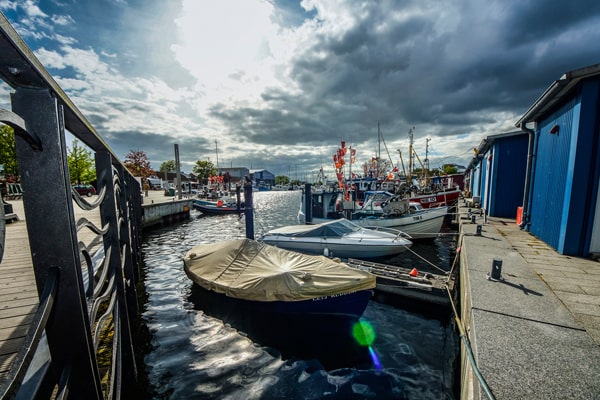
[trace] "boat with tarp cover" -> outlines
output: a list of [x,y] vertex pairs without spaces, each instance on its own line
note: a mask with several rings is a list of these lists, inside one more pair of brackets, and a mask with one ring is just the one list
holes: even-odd
[[241,239],[217,243],[195,245],[184,257],[184,271],[195,284],[205,289],[237,300],[253,307],[263,313],[286,315],[360,318],[368,303],[377,280],[373,274],[351,268],[344,263],[321,256],[313,256],[286,250],[249,239]]

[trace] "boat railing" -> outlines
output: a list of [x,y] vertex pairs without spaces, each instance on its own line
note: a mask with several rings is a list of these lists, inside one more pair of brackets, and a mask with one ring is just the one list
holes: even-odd
[[369,226],[371,227],[366,227],[364,228],[369,229],[377,231],[387,232],[396,235],[396,238],[404,238],[410,240],[414,239],[410,236],[410,235],[400,230],[394,228],[379,226]]
[[[138,313],[136,285],[139,280],[142,210],[141,188],[139,184],[27,46],[5,17],[0,12],[0,77],[10,88],[10,109],[0,109],[0,121],[14,130],[21,185],[23,190],[22,200],[33,271],[32,285],[37,287],[39,305],[25,336],[14,334],[14,340],[22,340],[19,352],[13,356],[9,372],[0,375],[0,398],[66,398],[89,399],[118,398],[126,385],[135,381],[137,375],[133,352],[131,323]],[[89,148],[94,155],[98,195],[93,201],[88,201],[78,195],[71,186],[66,148],[70,138],[75,138]],[[82,210],[86,217],[76,218],[76,207]],[[0,218],[4,230],[4,219]]]

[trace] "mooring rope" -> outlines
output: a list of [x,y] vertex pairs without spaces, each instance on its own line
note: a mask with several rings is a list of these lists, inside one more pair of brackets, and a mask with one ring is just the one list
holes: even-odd
[[428,264],[432,267],[442,272],[446,275],[450,272],[446,271],[423,257],[414,251],[409,247],[407,247],[407,250]]
[[[452,292],[447,283],[446,282],[445,286],[453,312],[456,323],[458,327],[460,337],[463,342],[469,360],[473,371],[482,388],[489,400],[495,400],[495,397],[478,367],[467,335],[464,328],[453,299]],[[462,235],[461,237],[456,252],[456,256],[451,269],[452,273],[457,263],[456,262],[460,254],[461,248],[460,244],[462,241]]]

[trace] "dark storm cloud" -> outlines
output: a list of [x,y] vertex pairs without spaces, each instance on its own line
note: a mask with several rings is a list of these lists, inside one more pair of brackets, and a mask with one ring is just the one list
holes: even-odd
[[[542,1],[526,1],[512,4],[494,3],[482,14],[472,2],[449,2],[448,7],[456,11],[455,15],[445,16],[432,4],[423,3],[423,9],[430,8],[432,13],[407,13],[404,18],[391,19],[388,12],[420,6],[399,2],[383,2],[361,3],[356,23],[342,32],[325,31],[316,34],[310,48],[296,55],[290,67],[290,76],[301,90],[299,95],[273,91],[264,92],[262,97],[268,106],[260,109],[217,107],[213,108],[214,115],[228,124],[230,129],[250,141],[267,144],[312,144],[337,142],[340,138],[373,132],[377,121],[402,137],[409,125],[430,125],[440,136],[480,131],[484,125],[502,125],[497,113],[518,115],[526,110],[554,79],[558,79],[563,72],[596,62],[589,49],[599,50],[600,30],[590,23],[598,21],[600,6],[598,2],[575,3]],[[563,38],[570,34],[587,44],[587,48],[574,41]],[[439,24],[449,24],[450,28],[438,32]],[[452,22],[441,18],[456,18]]]
[[[415,138],[435,136],[448,143],[464,142],[465,151],[477,144],[482,137],[509,129],[550,84],[566,72],[600,62],[600,2],[551,0],[498,1],[450,0],[442,2],[424,0],[336,1],[307,1],[267,0],[274,8],[271,18],[294,55],[275,60],[279,81],[248,97],[222,96],[211,97],[209,78],[191,69],[188,73],[173,56],[172,44],[179,45],[175,21],[183,9],[182,1],[132,0],[125,2],[84,1],[64,0],[61,7],[49,1],[42,6],[48,18],[25,19],[13,14],[13,19],[34,44],[60,43],[82,49],[91,49],[106,66],[106,74],[98,78],[93,62],[83,60],[76,70],[61,61],[69,52],[47,53],[78,96],[75,100],[101,134],[107,133],[107,140],[120,155],[142,144],[157,169],[161,162],[173,158],[172,145],[176,140],[187,163],[214,156],[215,137],[229,150],[220,157],[228,164],[258,168],[273,168],[273,172],[314,168],[320,163],[331,164],[330,156],[341,140],[359,145],[362,154],[370,154],[376,147],[378,123],[388,142],[406,141],[408,128],[416,125]],[[254,84],[254,71],[235,65],[227,75],[243,91]],[[263,38],[260,54],[266,58],[278,55],[277,39]],[[123,81],[123,91],[106,84],[114,69]],[[87,68],[88,74],[77,79],[94,79],[98,85],[90,88],[72,81]],[[67,25],[47,24],[63,15]],[[115,135],[114,119],[119,119],[123,131]],[[211,12],[208,5],[197,10]],[[201,132],[197,138],[190,137],[193,132]],[[102,100],[92,97],[102,92]]]
[[551,40],[565,32],[579,27],[587,22],[598,22],[598,16],[600,12],[600,2],[593,0],[570,1],[566,0],[554,1],[541,1],[529,0],[517,2],[508,7],[506,21],[510,23],[510,27],[504,31],[506,44],[510,46],[519,46],[530,43],[535,43],[546,40]]

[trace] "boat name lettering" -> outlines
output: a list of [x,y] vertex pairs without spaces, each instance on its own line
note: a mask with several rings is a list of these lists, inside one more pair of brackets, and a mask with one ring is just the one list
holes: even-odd
[[325,299],[339,297],[349,294],[350,293],[339,293],[341,294],[336,294],[325,296],[316,297],[312,299],[314,301],[327,300]]
[[422,216],[418,215],[420,216],[413,216],[413,220],[418,221],[418,220],[422,220]]

